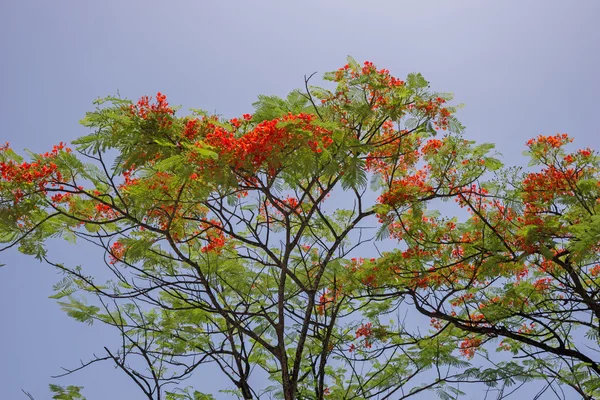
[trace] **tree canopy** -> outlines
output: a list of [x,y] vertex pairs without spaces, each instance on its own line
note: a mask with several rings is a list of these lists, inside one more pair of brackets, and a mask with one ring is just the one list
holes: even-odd
[[[53,296],[70,316],[82,322],[114,326],[123,340],[119,348],[109,348],[74,371],[103,360],[122,370],[148,399],[208,399],[218,392],[241,398],[328,399],[409,398],[431,390],[444,399],[457,398],[470,383],[501,398],[526,382],[542,381],[541,390],[570,390],[586,399],[600,398],[600,159],[594,149],[569,150],[572,139],[564,134],[537,137],[525,143],[530,168],[504,167],[490,144],[478,144],[463,137],[450,94],[434,92],[419,73],[400,79],[366,61],[362,66],[349,57],[347,65],[324,76],[324,87],[311,86],[309,76],[303,89],[291,92],[286,98],[260,95],[252,113],[228,120],[199,109],[180,117],[162,93],[133,102],[119,97],[102,98],[81,122],[91,131],[68,146],[62,142],[45,154],[30,154],[27,162],[7,145],[0,148],[0,242],[54,266],[65,273]],[[57,258],[47,246],[58,238],[87,245],[96,256],[71,266]],[[208,364],[231,381],[228,387],[215,387],[199,372]],[[50,385],[57,399],[83,399],[79,387]]]

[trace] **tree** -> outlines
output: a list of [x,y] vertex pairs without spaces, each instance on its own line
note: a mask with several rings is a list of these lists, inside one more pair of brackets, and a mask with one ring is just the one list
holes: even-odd
[[[588,399],[596,395],[597,362],[578,348],[571,326],[588,327],[590,343],[598,343],[597,255],[598,159],[590,149],[562,158],[563,137],[539,138],[529,144],[535,161],[556,163],[523,179],[494,158],[491,145],[478,145],[464,139],[448,94],[432,92],[420,73],[400,80],[366,61],[362,67],[350,58],[346,66],[324,76],[332,90],[308,85],[285,98],[259,95],[254,114],[226,120],[199,110],[180,118],[161,93],[133,102],[115,97],[103,99],[81,122],[93,132],[73,142],[75,152],[62,143],[46,154],[33,154],[27,163],[6,145],[0,152],[0,241],[57,267],[65,273],[54,295],[69,315],[82,322],[114,325],[124,344],[81,366],[110,360],[128,376],[148,399],[211,398],[181,384],[205,364],[214,363],[232,383],[230,393],[244,399],[272,396],[287,399],[405,398],[432,389],[445,399],[460,395],[459,382],[481,382],[503,395],[505,386],[536,377],[567,383]],[[99,259],[78,267],[56,261],[46,247],[56,236],[98,247]],[[454,199],[473,213],[464,223],[426,210],[438,199]],[[528,356],[528,361],[493,360],[483,344],[504,336],[500,348]],[[90,274],[101,262],[114,278],[105,282]],[[80,395],[78,387],[53,387],[58,396]],[[394,243],[392,251],[379,253],[375,240]],[[477,353],[484,364],[473,367],[468,360]],[[500,178],[479,184],[493,170]],[[432,320],[422,326],[417,311]],[[552,189],[539,194],[540,184]]]
[[380,271],[376,281],[378,285],[388,285],[393,278],[412,300],[418,311],[430,318],[438,331],[457,328],[465,332],[460,350],[470,358],[487,342],[501,338],[497,349],[528,357],[526,364],[542,372],[544,379],[568,385],[585,399],[600,398],[600,215],[600,157],[590,148],[568,153],[566,146],[573,140],[564,133],[553,136],[540,136],[527,142],[530,166],[539,166],[535,172],[524,172],[519,169],[506,169],[493,180],[478,182],[471,171],[488,169],[496,163],[480,156],[485,147],[464,157],[466,143],[448,145],[448,140],[431,142],[425,156],[430,165],[427,196],[442,196],[453,199],[471,215],[462,223],[425,212],[425,206],[398,197],[394,186],[382,196],[382,203],[388,206],[381,218],[389,224],[391,234],[405,242],[407,249],[391,251],[371,265],[372,270]]

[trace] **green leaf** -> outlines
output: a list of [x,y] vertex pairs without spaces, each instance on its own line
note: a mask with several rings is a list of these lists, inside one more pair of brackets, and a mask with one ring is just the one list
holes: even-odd
[[354,58],[349,55],[347,57],[347,63],[351,70],[357,72],[361,70],[361,66],[360,65]]
[[499,160],[495,158],[487,157],[484,160],[484,164],[487,169],[491,171],[495,171],[503,167],[503,163]]
[[409,87],[415,89],[425,88],[427,87],[429,83],[425,79],[420,73],[410,73],[407,78],[406,82]]
[[79,392],[84,388],[80,386],[74,386],[70,385],[66,387],[54,384],[49,385],[50,390],[53,394],[53,399],[58,400],[85,400],[85,397]]
[[367,186],[368,180],[364,161],[358,158],[351,158],[347,163],[343,170],[343,174],[341,180],[342,189],[347,190],[353,188],[357,190],[361,190]]

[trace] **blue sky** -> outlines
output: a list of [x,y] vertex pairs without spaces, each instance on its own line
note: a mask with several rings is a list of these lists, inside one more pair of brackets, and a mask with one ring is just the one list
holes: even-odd
[[[117,93],[133,99],[160,91],[167,94],[171,103],[214,111],[231,117],[252,111],[251,104],[259,93],[283,95],[302,84],[304,74],[329,71],[343,65],[348,54],[361,61],[367,59],[401,77],[412,71],[421,72],[436,91],[454,92],[457,102],[467,104],[458,116],[467,127],[466,136],[481,142],[494,141],[507,164],[523,162],[524,141],[539,134],[570,133],[579,147],[599,147],[598,118],[600,24],[600,2],[594,0],[564,1],[555,0],[451,1],[368,1],[340,0],[292,2],[284,1],[159,1],[147,0],[58,1],[3,0],[0,5],[0,142],[8,141],[17,150],[45,151],[60,141],[69,141],[87,132],[78,123],[96,97]],[[48,299],[52,286],[60,277],[54,270],[14,251],[0,253],[0,262],[8,265],[0,269],[0,399],[23,399],[22,388],[32,393],[38,400],[49,398],[48,382],[83,384],[89,400],[112,398],[141,398],[133,385],[107,364],[92,368],[65,380],[52,381],[49,376],[60,372],[60,366],[72,367],[115,340],[112,332],[76,323],[63,314],[54,300]],[[75,263],[88,256],[80,248],[60,243],[52,251]],[[200,385],[216,379],[210,374],[201,378]]]

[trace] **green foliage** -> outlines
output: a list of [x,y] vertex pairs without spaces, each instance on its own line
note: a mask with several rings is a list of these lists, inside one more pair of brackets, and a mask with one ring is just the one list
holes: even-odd
[[53,394],[53,399],[58,400],[85,400],[85,398],[80,392],[83,387],[70,385],[66,387],[61,386],[53,384],[49,385],[51,391]]
[[[27,162],[7,147],[0,149],[0,242],[53,265],[66,275],[54,287],[54,296],[66,313],[79,322],[111,325],[120,336],[122,345],[91,361],[110,360],[150,398],[209,400],[214,396],[180,384],[207,365],[230,379],[229,387],[210,388],[238,398],[337,399],[418,395],[427,389],[442,399],[454,399],[470,392],[465,385],[479,383],[501,394],[505,388],[535,379],[554,381],[590,396],[597,396],[600,366],[582,347],[598,345],[600,264],[597,245],[600,239],[598,157],[590,150],[566,153],[567,137],[540,137],[528,143],[534,173],[505,168],[491,145],[465,140],[449,94],[432,92],[425,78],[415,72],[402,81],[366,61],[362,66],[349,56],[347,65],[324,76],[332,89],[308,86],[306,91],[295,90],[285,98],[259,95],[254,114],[227,120],[200,110],[181,118],[161,94],[135,103],[115,96],[100,100],[81,122],[93,132],[73,142],[76,152],[61,145],[46,154],[30,154]],[[90,245],[90,256],[76,268],[56,261],[50,243],[59,239],[78,246]],[[79,387],[50,386],[57,399],[82,399]],[[459,208],[446,213],[438,210],[439,200],[455,202]],[[270,386],[255,385],[266,375]]]
[[312,107],[309,103],[309,97],[304,93],[299,90],[294,90],[287,95],[286,99],[282,99],[276,96],[258,95],[258,101],[253,104],[255,111],[253,115],[253,121],[259,122],[278,118],[289,113],[296,114],[306,112],[310,112]]

